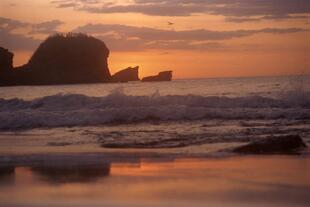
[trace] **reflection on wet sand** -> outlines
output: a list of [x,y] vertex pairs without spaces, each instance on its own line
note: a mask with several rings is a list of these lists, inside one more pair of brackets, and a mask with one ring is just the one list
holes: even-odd
[[53,184],[70,183],[94,182],[98,179],[107,176],[109,176],[110,172],[110,165],[108,164],[103,164],[101,165],[88,165],[90,166],[84,165],[69,165],[63,166],[65,165],[51,166],[39,166],[31,167],[32,174],[33,173],[38,175],[41,179]]
[[15,180],[15,167],[13,166],[0,166],[0,184],[5,185],[3,184],[7,185],[14,184]]
[[310,158],[275,156],[255,157],[242,157],[206,159],[177,159],[173,160],[151,159],[136,159],[129,161],[112,161],[108,164],[83,165],[82,163],[73,165],[54,165],[16,166],[15,171],[15,183],[10,186],[3,185],[0,179],[0,201],[8,207],[13,206],[75,206],[79,207],[86,206],[139,206],[156,206],[161,207],[180,206],[230,206],[307,206],[310,201],[310,178],[309,174],[310,164]]
[[15,170],[15,167],[13,166],[0,166],[0,178],[7,176],[9,176],[13,174],[14,174]]

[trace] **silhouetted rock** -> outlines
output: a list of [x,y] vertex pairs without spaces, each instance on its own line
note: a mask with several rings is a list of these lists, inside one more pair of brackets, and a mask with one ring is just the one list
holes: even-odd
[[248,154],[292,154],[296,153],[301,149],[306,148],[306,144],[303,141],[299,135],[287,135],[289,136],[268,137],[268,138],[257,141],[255,141],[249,144],[242,146],[233,149],[233,152],[237,153]]
[[10,78],[11,78],[11,74],[13,67],[13,53],[12,53],[8,50],[4,48],[0,47],[0,84],[7,84]]
[[13,53],[12,53],[8,50],[4,48],[0,47],[0,71],[10,69],[14,68],[13,67],[13,55],[14,57]]
[[106,82],[110,81],[111,77],[108,67],[107,59],[109,55],[109,51],[104,42],[93,37],[82,34],[67,33],[69,34],[58,34],[51,36],[44,41],[35,52],[27,64],[23,66],[10,71],[10,78],[9,82],[3,83],[3,80],[0,84],[5,85],[28,85],[61,84]]
[[172,79],[172,71],[162,71],[164,72],[160,72],[157,76],[152,76],[146,77],[141,80],[144,82],[148,82],[163,81],[171,81]]
[[131,67],[129,67],[116,73],[112,76],[112,81],[115,82],[124,82],[135,81],[139,81],[139,66],[137,66],[133,68]]

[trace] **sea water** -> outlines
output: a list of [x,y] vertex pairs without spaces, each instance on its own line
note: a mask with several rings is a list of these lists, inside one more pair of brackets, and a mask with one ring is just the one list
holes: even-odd
[[310,76],[293,76],[289,77],[220,78],[184,80],[175,80],[171,82],[160,82],[148,83],[134,82],[114,84],[92,84],[72,85],[0,87],[0,153],[35,152],[44,152],[57,150],[90,151],[117,149],[167,149],[172,151],[176,148],[187,147],[197,147],[192,152],[204,153],[209,151],[205,147],[198,150],[197,146],[208,144],[230,145],[236,143],[242,143],[268,136],[298,134],[308,143],[310,136]]

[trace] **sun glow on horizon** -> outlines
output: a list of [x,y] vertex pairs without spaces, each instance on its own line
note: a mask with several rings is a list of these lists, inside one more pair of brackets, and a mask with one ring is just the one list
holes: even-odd
[[[160,4],[151,3],[151,7],[141,1],[112,1],[108,4],[96,3],[88,3],[80,0],[74,1],[75,5],[56,3],[49,0],[41,1],[2,0],[0,4],[2,40],[0,40],[0,44],[14,52],[14,66],[20,66],[27,62],[38,45],[50,34],[57,32],[85,32],[98,38],[105,42],[110,50],[109,66],[112,74],[127,67],[140,65],[140,77],[156,74],[163,70],[174,70],[174,78],[231,77],[240,76],[283,75],[309,73],[310,62],[307,58],[310,54],[310,41],[308,37],[310,35],[309,12],[299,12],[299,5],[294,5],[295,12],[286,16],[271,16],[274,8],[275,15],[278,11],[274,7],[269,9],[270,14],[266,16],[260,13],[259,5],[253,4],[256,14],[245,14],[243,18],[231,10],[229,15],[221,11],[201,13],[194,12],[199,3],[193,2],[193,14],[187,12],[181,4],[170,7],[169,1],[165,3],[171,15],[166,15],[164,8],[160,9]],[[204,3],[200,3],[201,8],[204,8]],[[229,4],[228,0],[223,6]],[[236,8],[242,12],[242,8]],[[168,21],[174,23],[169,25]],[[243,1],[239,0],[242,6]]]

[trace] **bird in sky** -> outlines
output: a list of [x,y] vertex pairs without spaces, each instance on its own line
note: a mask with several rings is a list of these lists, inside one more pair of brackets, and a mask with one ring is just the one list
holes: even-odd
[[169,22],[168,20],[168,25],[171,26],[175,24],[173,22]]

